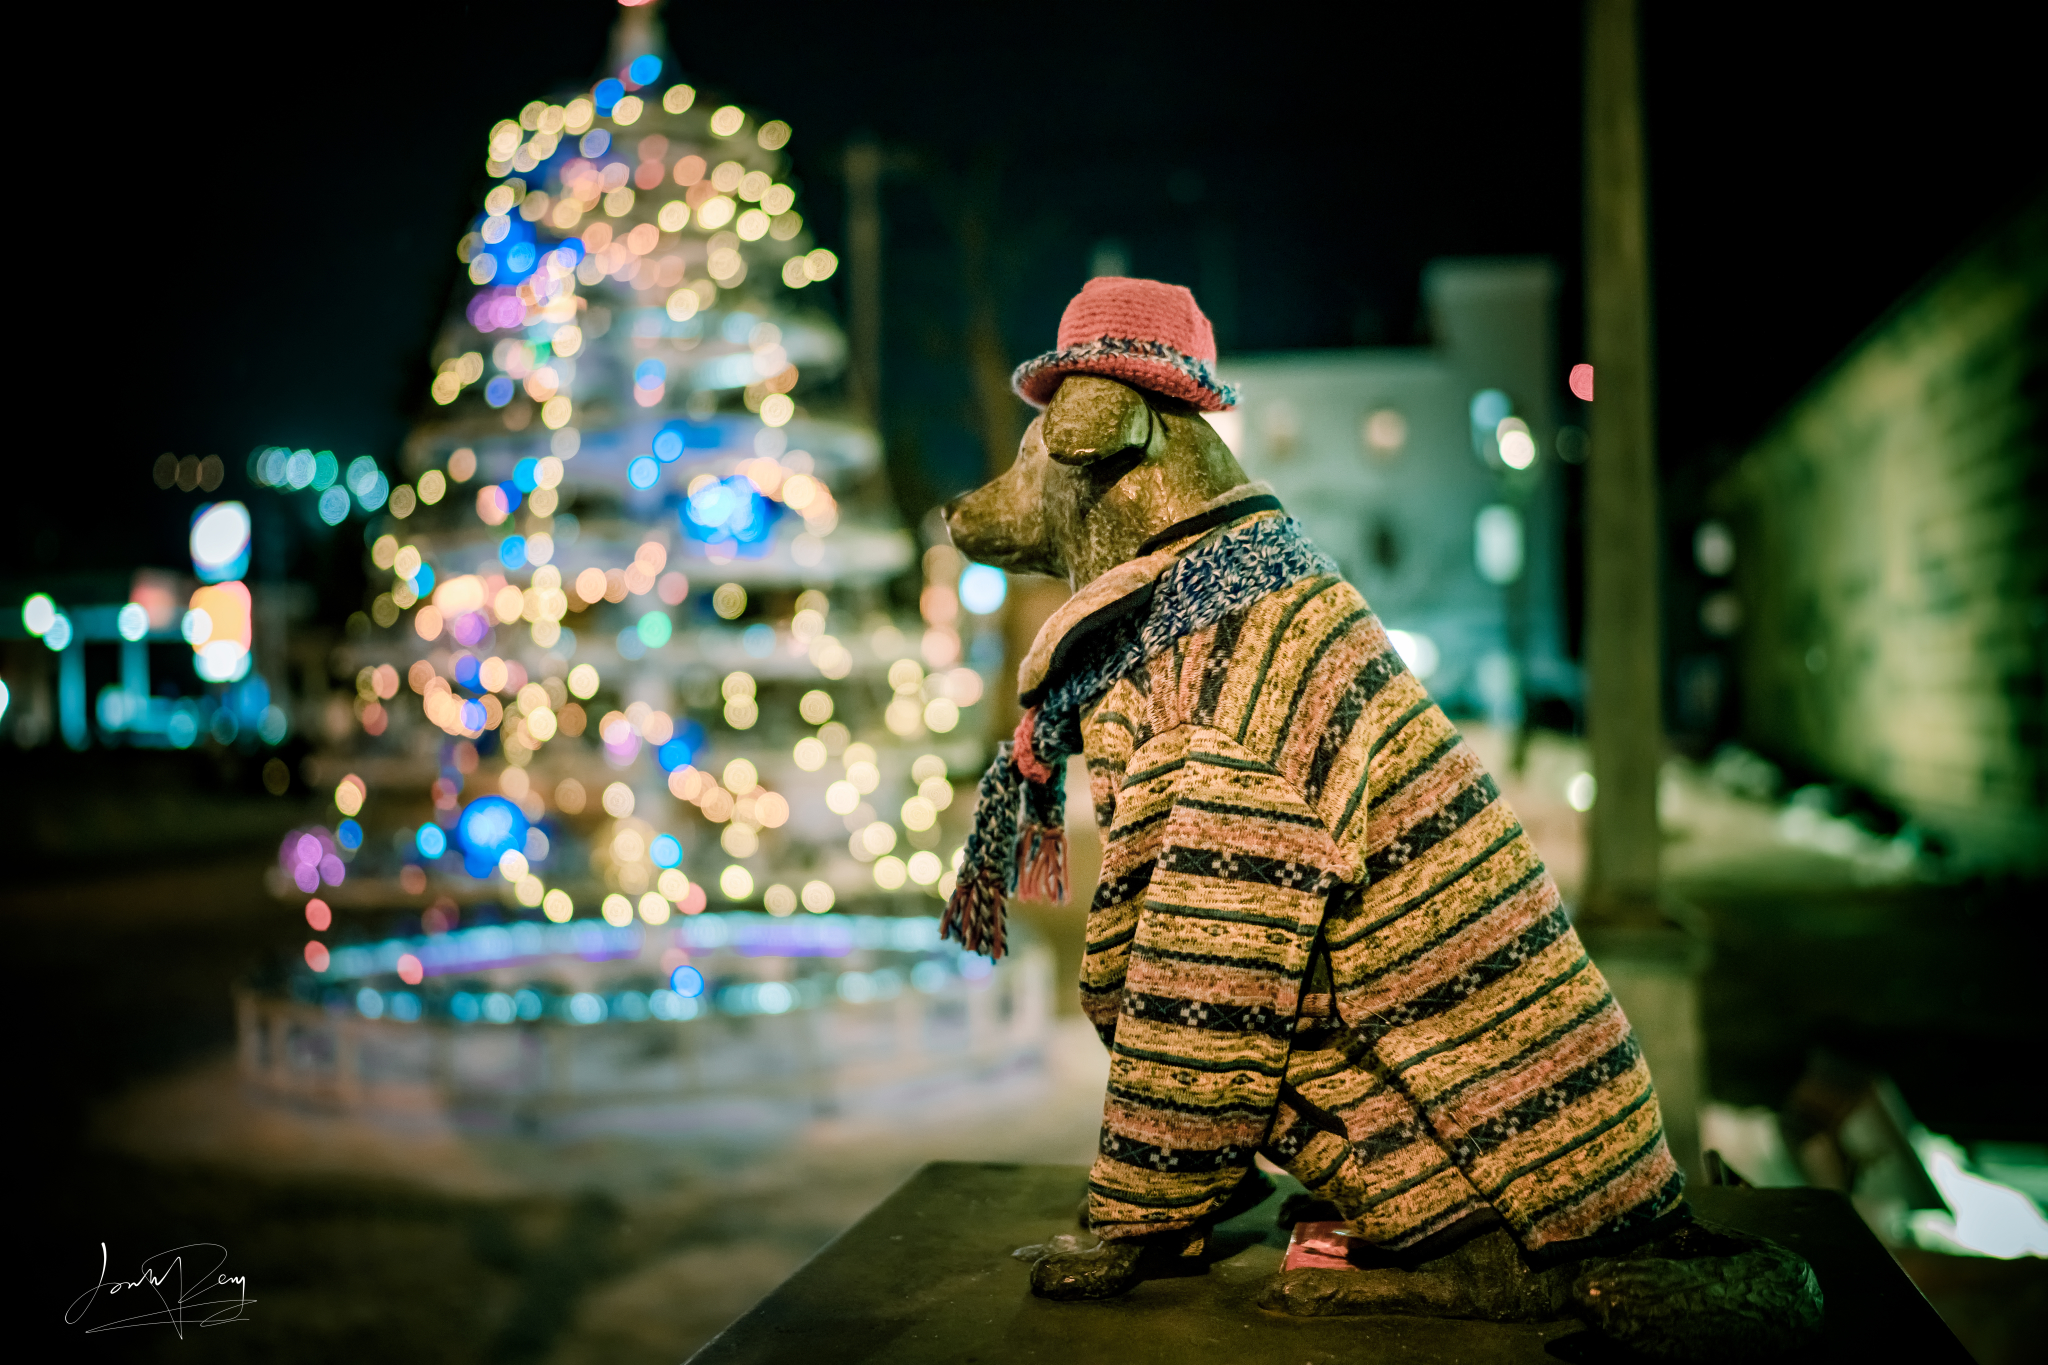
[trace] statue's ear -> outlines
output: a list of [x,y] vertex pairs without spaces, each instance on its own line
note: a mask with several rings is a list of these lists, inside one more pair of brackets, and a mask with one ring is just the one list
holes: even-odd
[[1071,375],[1064,380],[1045,411],[1043,433],[1048,455],[1054,460],[1072,467],[1089,464],[1133,448],[1148,446],[1154,433],[1155,420],[1142,394],[1118,381],[1091,375]]

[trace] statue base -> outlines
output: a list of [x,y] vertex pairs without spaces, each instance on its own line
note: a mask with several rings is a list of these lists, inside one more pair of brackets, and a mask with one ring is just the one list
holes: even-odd
[[[1126,1296],[1100,1302],[1062,1303],[1035,1299],[1028,1289],[1029,1268],[1009,1257],[1012,1249],[1072,1230],[1085,1167],[938,1162],[926,1167],[690,1359],[693,1365],[809,1360],[920,1365],[1099,1362],[1103,1365],[1326,1365],[1361,1360],[1406,1365],[1488,1362],[1608,1361],[1615,1349],[1579,1322],[1507,1323],[1420,1317],[1292,1317],[1260,1309],[1257,1300],[1285,1255],[1289,1233],[1274,1224],[1279,1202],[1301,1187],[1282,1176],[1268,1202],[1214,1229],[1207,1273],[1144,1281]],[[1770,1238],[1806,1257],[1821,1282],[1827,1305],[1826,1333],[1812,1361],[1904,1360],[1969,1365],[1970,1357],[1842,1196],[1827,1191],[1704,1187],[1687,1196],[1701,1216]]]

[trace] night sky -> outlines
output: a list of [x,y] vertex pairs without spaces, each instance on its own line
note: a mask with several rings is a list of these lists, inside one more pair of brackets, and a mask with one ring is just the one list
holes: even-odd
[[[901,498],[912,513],[984,476],[963,337],[969,307],[961,225],[977,213],[991,231],[987,279],[1011,363],[1050,347],[1058,315],[1105,239],[1119,244],[1134,272],[1192,285],[1217,321],[1225,352],[1418,342],[1418,272],[1439,254],[1544,254],[1564,267],[1561,357],[1579,357],[1580,27],[1575,5],[1285,8],[893,8],[671,6],[672,74],[792,124],[798,203],[822,243],[842,247],[838,152],[850,135],[870,134],[890,150],[884,428]],[[600,73],[615,6],[606,0],[500,4],[128,10],[95,35],[89,84],[51,85],[54,115],[15,170],[62,226],[38,245],[18,240],[17,268],[45,292],[48,442],[17,457],[32,515],[5,544],[7,579],[180,563],[189,495],[158,492],[148,473],[160,452],[223,454],[239,495],[248,450],[277,442],[390,457],[426,397],[428,345],[459,276],[452,248],[482,190],[485,131],[529,99],[586,85]],[[2044,181],[2033,50],[1994,8],[1949,4],[1905,26],[1876,27],[1869,14],[1789,25],[1773,8],[1729,7],[1650,19],[1645,48],[1663,458],[1678,500],[1694,491],[1898,297]],[[303,530],[285,562],[253,570],[352,584],[358,550]],[[48,58],[78,65],[87,36],[71,30]],[[53,246],[61,271],[35,268]]]

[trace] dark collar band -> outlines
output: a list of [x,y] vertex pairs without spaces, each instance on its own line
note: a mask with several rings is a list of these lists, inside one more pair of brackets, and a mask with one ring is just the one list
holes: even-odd
[[1259,512],[1284,510],[1277,496],[1265,494],[1252,496],[1220,506],[1173,524],[1145,540],[1138,548],[1135,558],[1142,558],[1174,542]]
[[1106,634],[1134,622],[1139,629],[1151,608],[1157,588],[1154,580],[1098,609],[1072,627],[1053,649],[1043,680],[1038,687],[1019,696],[1019,705],[1027,709],[1040,703],[1051,689],[1082,654],[1093,647]]

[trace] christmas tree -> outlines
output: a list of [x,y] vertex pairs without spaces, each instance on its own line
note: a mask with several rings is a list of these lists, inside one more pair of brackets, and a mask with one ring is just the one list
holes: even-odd
[[[838,262],[806,229],[790,174],[791,128],[673,81],[644,11],[626,10],[610,75],[561,102],[536,100],[490,129],[480,209],[455,247],[467,274],[435,346],[429,408],[365,537],[375,592],[340,653],[357,693],[310,768],[334,792],[335,820],[288,837],[277,876],[314,930],[288,1004],[248,999],[245,1053],[273,1074],[289,1060],[267,1043],[288,1009],[487,1033],[489,1024],[676,1021],[828,1011],[827,1044],[876,1054],[872,1001],[929,1002],[915,1055],[960,1019],[943,1051],[982,1056],[1034,1045],[1046,1009],[1043,953],[995,968],[937,939],[937,912],[952,886],[972,788],[988,746],[982,698],[1000,658],[1001,575],[936,544],[921,553],[890,498],[874,433],[847,418],[831,396],[846,344],[819,289]],[[380,1065],[444,1077],[464,1070],[415,1060]],[[280,449],[258,459],[281,481],[292,455]]]

